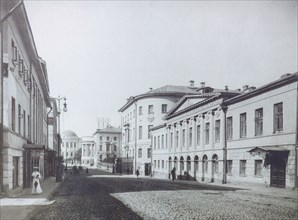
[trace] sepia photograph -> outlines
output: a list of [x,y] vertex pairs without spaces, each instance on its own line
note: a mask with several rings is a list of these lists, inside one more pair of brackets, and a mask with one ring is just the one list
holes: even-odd
[[298,0],[61,0],[0,0],[0,220],[237,220],[298,220]]

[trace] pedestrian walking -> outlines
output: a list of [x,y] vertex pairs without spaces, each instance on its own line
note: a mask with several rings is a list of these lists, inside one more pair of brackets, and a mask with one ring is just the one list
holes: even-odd
[[127,175],[129,175],[129,168],[127,168]]
[[175,167],[171,170],[172,180],[174,181],[176,178],[176,168]]
[[139,174],[139,170],[137,168],[136,173],[138,179]]
[[38,171],[38,167],[34,167],[34,170],[32,174],[33,179],[32,186],[32,194],[38,194],[42,193],[42,190],[40,184],[40,179],[42,178],[39,172]]
[[86,166],[86,174],[88,174],[88,168]]

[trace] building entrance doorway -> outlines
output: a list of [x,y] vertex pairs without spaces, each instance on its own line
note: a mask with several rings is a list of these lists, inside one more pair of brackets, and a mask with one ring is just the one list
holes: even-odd
[[13,188],[15,188],[19,186],[18,180],[19,174],[19,157],[13,157]]
[[286,177],[286,167],[287,155],[284,155],[286,154],[279,152],[281,153],[274,153],[272,154],[271,163],[271,186],[275,187],[279,187],[283,188],[285,187]]

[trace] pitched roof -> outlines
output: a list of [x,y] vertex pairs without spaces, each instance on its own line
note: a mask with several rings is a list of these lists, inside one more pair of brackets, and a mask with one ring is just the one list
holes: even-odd
[[136,96],[131,96],[124,105],[124,106],[119,109],[119,112],[122,112],[135,102],[137,100],[150,97],[161,96],[170,96],[168,95],[175,97],[180,98],[187,94],[198,94],[200,93],[196,90],[200,89],[198,87],[182,86],[170,85],[166,85],[161,87],[142,94],[140,94]]
[[121,133],[121,128],[114,127],[112,126],[108,126],[108,127],[101,129],[97,129],[95,133],[93,134],[100,133]]
[[[187,112],[200,106],[202,106],[217,99],[222,98],[226,99],[232,97],[237,96],[241,93],[238,91],[231,91],[213,90],[217,92],[199,94],[200,95],[186,95],[179,100],[169,112],[165,115],[163,119],[166,120],[174,117],[185,112]],[[193,99],[194,101],[187,103],[187,101]],[[217,91],[222,91],[220,92]]]
[[264,93],[277,88],[287,85],[291,83],[296,82],[298,81],[298,72],[291,74],[286,74],[282,75],[280,79],[274,81],[264,85],[251,91],[245,92],[240,95],[231,98],[225,101],[225,104],[228,105],[236,103],[250,98]]

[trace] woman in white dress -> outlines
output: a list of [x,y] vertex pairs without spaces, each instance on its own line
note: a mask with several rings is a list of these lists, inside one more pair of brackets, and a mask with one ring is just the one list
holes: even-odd
[[40,182],[41,176],[39,172],[38,173],[38,168],[36,167],[34,167],[34,170],[32,174],[33,179],[32,190],[32,194],[38,194],[42,193],[42,190],[40,186]]

